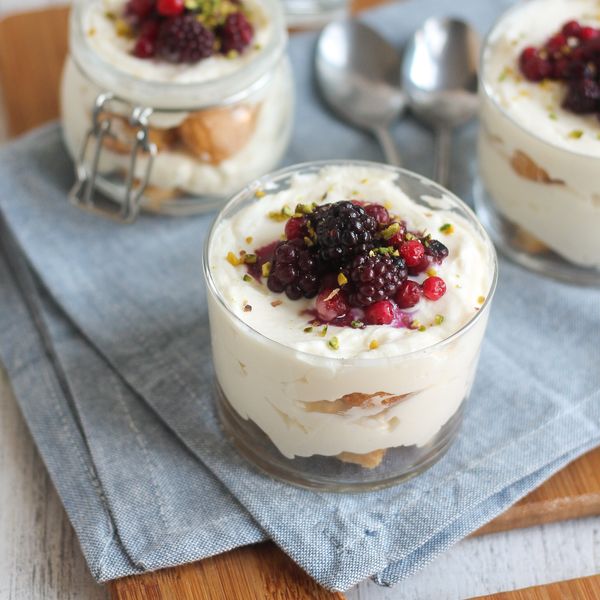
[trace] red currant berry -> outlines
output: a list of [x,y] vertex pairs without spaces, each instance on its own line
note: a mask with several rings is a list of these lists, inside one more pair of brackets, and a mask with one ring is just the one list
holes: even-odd
[[581,25],[575,20],[571,20],[564,25],[562,29],[563,34],[568,37],[578,37],[580,33],[581,29]]
[[421,262],[425,255],[425,249],[422,243],[418,240],[412,240],[402,243],[399,249],[400,253],[408,267],[412,267],[417,266]]
[[291,217],[287,222],[284,229],[285,235],[288,240],[303,238],[309,234],[306,227],[306,217]]
[[405,280],[399,288],[395,296],[396,303],[401,309],[414,307],[419,302],[422,292],[421,286],[417,282],[410,280]]
[[546,48],[551,52],[560,52],[567,43],[567,39],[562,33],[558,33],[551,37],[546,44]]
[[144,36],[137,39],[133,51],[134,56],[143,59],[152,58],[155,54],[155,44],[153,39]]
[[125,7],[125,14],[134,17],[138,20],[142,20],[149,16],[152,11],[154,7],[154,0],[129,0]]
[[364,207],[366,213],[372,217],[377,221],[378,225],[383,226],[388,224],[390,220],[389,213],[385,207],[379,204],[369,204]]
[[429,277],[424,281],[422,285],[423,295],[428,299],[434,301],[438,300],[445,294],[446,290],[446,285],[443,279],[439,277],[433,276],[434,277]]
[[333,289],[325,289],[319,293],[316,299],[316,309],[319,319],[325,322],[329,322],[339,317],[343,317],[349,310],[349,306],[344,293],[338,290],[337,292]]
[[600,34],[599,30],[589,26],[587,27],[583,27],[580,32],[579,37],[582,41],[588,41],[597,38]]
[[164,16],[176,16],[180,14],[184,11],[184,0],[157,0],[157,9],[158,13]]
[[391,323],[394,318],[394,304],[389,300],[381,300],[365,308],[365,319],[368,325],[386,325]]

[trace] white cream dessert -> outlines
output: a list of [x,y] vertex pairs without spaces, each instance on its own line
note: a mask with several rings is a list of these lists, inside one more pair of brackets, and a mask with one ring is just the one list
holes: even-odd
[[[294,175],[289,188],[281,191],[258,191],[258,198],[218,223],[209,240],[208,269],[220,300],[209,293],[212,345],[217,378],[225,397],[239,414],[259,426],[285,457],[321,455],[334,456],[371,467],[378,465],[386,448],[426,445],[455,414],[470,391],[487,317],[487,299],[494,282],[494,253],[486,237],[455,209],[456,201],[448,197],[411,199],[398,187],[394,170],[353,164],[323,167],[318,173]],[[288,240],[277,242],[285,231]]]
[[[283,33],[277,29],[270,14],[271,3],[255,0],[233,3],[226,0],[215,3],[186,2],[185,7],[194,5],[220,7],[219,25],[208,27],[218,18],[211,14],[186,11],[176,16],[160,16],[161,5],[176,6],[181,0],[107,0],[93,2],[84,8],[80,21],[81,39],[79,51],[73,43],[72,56],[66,63],[61,90],[61,98],[65,140],[72,155],[77,156],[92,121],[92,110],[96,98],[101,92],[112,91],[119,100],[108,103],[106,109],[113,117],[112,137],[105,140],[98,170],[104,174],[120,174],[124,178],[130,164],[130,153],[135,131],[127,121],[134,105],[148,106],[154,110],[149,120],[150,140],[159,148],[151,172],[147,197],[159,207],[162,200],[184,195],[224,197],[276,165],[287,145],[291,129],[293,91],[289,63],[281,56]],[[139,155],[135,177],[141,180],[147,166],[147,156]],[[151,14],[141,21],[131,10],[150,6]],[[190,40],[187,47],[177,41],[182,31]],[[223,33],[229,25],[228,19],[233,19],[228,37]]]
[[585,267],[600,267],[600,238],[596,235],[600,222],[600,171],[597,167],[600,151],[600,4],[597,0],[529,0],[510,10],[492,30],[483,55],[481,97],[481,127],[479,149],[480,172],[485,186],[500,213],[540,242],[528,244],[531,250],[541,252],[549,248],[572,263]]

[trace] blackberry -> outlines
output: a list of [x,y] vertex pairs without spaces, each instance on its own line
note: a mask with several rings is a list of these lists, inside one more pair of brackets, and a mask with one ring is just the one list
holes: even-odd
[[156,53],[160,58],[173,63],[193,63],[212,55],[215,41],[214,34],[201,23],[197,19],[194,15],[188,14],[181,16],[171,17],[162,23],[159,30],[156,45]]
[[356,255],[365,253],[372,248],[374,235],[377,230],[377,220],[365,212],[364,208],[349,201],[339,201],[317,207],[309,217],[310,223],[315,234],[319,255],[322,261],[336,267],[348,262]]
[[372,256],[365,254],[354,257],[349,270],[349,279],[352,285],[352,291],[350,296],[351,302],[354,306],[368,306],[376,302],[390,298],[395,294],[401,284],[407,277],[407,267],[402,257],[392,257],[388,255],[376,254]]
[[600,111],[600,84],[591,79],[582,79],[570,82],[567,93],[563,102],[563,107],[577,114],[586,114]]
[[440,263],[447,257],[449,252],[447,247],[442,243],[435,239],[426,239],[422,241],[425,248],[425,255],[430,256],[434,262]]
[[254,33],[253,28],[243,13],[239,12],[228,15],[223,25],[219,28],[217,32],[221,42],[221,53],[226,54],[232,51],[240,53],[251,43]]
[[292,300],[297,300],[302,297],[311,298],[315,296],[319,290],[319,261],[314,250],[305,246],[303,240],[298,239],[282,242],[275,248],[270,271],[267,281],[268,288],[275,293],[285,293]]

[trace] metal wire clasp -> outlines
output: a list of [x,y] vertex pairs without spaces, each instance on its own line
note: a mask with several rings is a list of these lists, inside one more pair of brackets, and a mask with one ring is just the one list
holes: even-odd
[[[116,134],[112,131],[113,118],[107,109],[110,104],[122,104],[129,110],[130,104],[111,93],[103,93],[98,95],[94,103],[92,119],[92,125],[86,133],[75,167],[76,182],[69,194],[70,201],[78,206],[115,218],[124,222],[133,222],[139,213],[141,199],[148,183],[157,147],[149,140],[148,121],[153,111],[147,107],[133,107],[129,116],[129,124],[135,128],[135,141],[131,149],[129,166],[121,199],[107,198],[105,194],[99,195],[98,190],[102,191],[97,181],[99,165],[104,143],[107,138],[116,139]],[[137,183],[135,175],[137,161],[140,153],[147,154],[147,162],[143,178]],[[85,161],[91,147],[92,151],[91,163]]]

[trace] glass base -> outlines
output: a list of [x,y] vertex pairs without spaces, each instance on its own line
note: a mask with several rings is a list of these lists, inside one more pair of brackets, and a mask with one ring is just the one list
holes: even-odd
[[568,261],[550,249],[542,242],[518,225],[514,224],[498,212],[492,199],[485,189],[480,179],[476,179],[473,190],[475,207],[477,214],[499,251],[518,264],[538,273],[563,281],[576,284],[593,286],[600,285],[600,270],[595,268],[578,266]]
[[286,23],[289,28],[302,29],[309,29],[320,28],[334,20],[346,17],[349,13],[348,7],[349,3],[345,0],[282,0],[284,8]]
[[317,455],[310,457],[297,457],[290,459],[281,454],[265,433],[250,420],[243,419],[231,405],[225,396],[218,382],[215,382],[215,393],[220,419],[224,430],[242,456],[269,475],[290,484],[311,489],[335,492],[358,492],[384,488],[401,482],[419,474],[439,460],[445,453],[456,436],[462,421],[463,405],[429,442],[423,446],[404,446],[387,449],[379,465],[372,468],[346,462],[334,457]]

